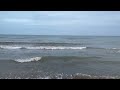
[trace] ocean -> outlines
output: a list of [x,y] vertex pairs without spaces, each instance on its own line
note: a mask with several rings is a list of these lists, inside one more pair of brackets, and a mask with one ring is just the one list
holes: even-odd
[[83,36],[57,35],[0,35],[0,79],[120,79],[120,37],[118,36]]

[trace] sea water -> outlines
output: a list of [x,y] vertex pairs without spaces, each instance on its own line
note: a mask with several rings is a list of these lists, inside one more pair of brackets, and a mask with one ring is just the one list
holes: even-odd
[[120,37],[118,36],[80,36],[56,35],[0,35],[0,78],[11,79],[63,79],[97,79],[95,78],[100,79],[104,78],[105,79],[119,79],[120,77]]

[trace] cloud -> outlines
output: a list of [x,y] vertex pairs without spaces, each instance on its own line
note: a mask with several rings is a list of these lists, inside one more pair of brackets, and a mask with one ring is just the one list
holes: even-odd
[[3,19],[4,22],[11,23],[17,23],[23,25],[21,24],[28,25],[34,25],[38,26],[42,25],[51,26],[60,26],[58,25],[66,26],[64,25],[68,26],[69,25],[70,27],[74,26],[72,27],[79,26],[112,26],[110,25],[115,26],[120,24],[118,24],[120,21],[120,13],[116,12],[112,13],[114,12],[88,12],[82,11],[78,12],[68,11],[40,11],[34,12],[30,11],[32,12],[26,11],[28,12],[18,12],[20,13],[13,12],[9,12],[9,16],[5,16],[7,17]]
[[[26,33],[41,34],[62,34],[85,34],[83,35],[88,34],[99,34],[103,35],[104,33],[107,34],[120,34],[116,32],[119,31],[120,25],[120,12],[108,12],[104,11],[99,12],[93,11],[16,11],[2,12],[1,10],[0,15],[0,33],[4,32],[9,33]],[[20,31],[22,30],[23,32]]]

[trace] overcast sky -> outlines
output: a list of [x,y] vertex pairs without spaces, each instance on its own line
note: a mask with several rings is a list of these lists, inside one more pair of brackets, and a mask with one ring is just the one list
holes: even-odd
[[0,34],[20,34],[45,35],[111,35],[116,36],[114,35],[120,36],[120,11],[0,11]]

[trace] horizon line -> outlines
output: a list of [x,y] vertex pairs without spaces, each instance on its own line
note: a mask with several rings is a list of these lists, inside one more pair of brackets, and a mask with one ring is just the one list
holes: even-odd
[[24,35],[29,36],[27,35],[32,36],[32,35],[36,36],[34,35],[39,36],[39,35],[42,36],[120,36],[120,35],[67,35],[69,34],[65,35],[58,35],[52,34],[54,35],[48,34],[0,34],[1,35]]

